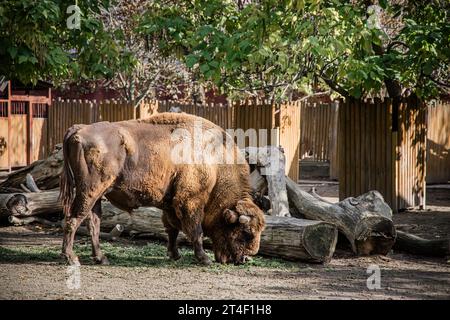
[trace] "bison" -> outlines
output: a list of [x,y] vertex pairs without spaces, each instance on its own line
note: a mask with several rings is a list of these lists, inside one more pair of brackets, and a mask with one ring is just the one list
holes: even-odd
[[[180,256],[176,242],[179,231],[184,232],[193,245],[195,256],[201,264],[209,264],[210,260],[203,250],[202,237],[206,234],[211,240],[216,262],[239,264],[245,262],[247,256],[256,254],[259,248],[261,234],[265,225],[263,213],[250,196],[248,163],[238,161],[242,156],[234,142],[230,144],[217,142],[229,136],[224,130],[207,120],[187,114],[161,113],[142,120],[132,120],[112,123],[102,122],[86,125],[75,125],[66,132],[63,143],[64,169],[61,178],[60,198],[64,206],[65,220],[62,254],[70,264],[80,264],[73,251],[74,235],[83,220],[87,218],[92,244],[92,254],[95,262],[107,265],[108,261],[100,249],[99,238],[101,215],[101,199],[104,195],[113,205],[132,214],[132,210],[141,206],[153,206],[163,210],[162,220],[168,236],[168,256],[176,261]],[[202,123],[202,130],[208,130],[210,136],[199,143],[201,153],[208,149],[234,160],[230,162],[210,161],[187,163],[174,159],[174,150],[194,132],[196,123]]]

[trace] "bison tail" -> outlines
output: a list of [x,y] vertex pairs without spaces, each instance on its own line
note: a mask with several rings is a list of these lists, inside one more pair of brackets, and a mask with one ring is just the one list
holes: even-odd
[[66,133],[64,137],[63,144],[63,170],[60,179],[60,188],[59,199],[62,204],[64,213],[66,216],[69,214],[71,206],[74,200],[75,196],[75,183],[74,174],[70,165],[69,148],[71,144],[71,137],[77,132],[77,128],[71,127]]

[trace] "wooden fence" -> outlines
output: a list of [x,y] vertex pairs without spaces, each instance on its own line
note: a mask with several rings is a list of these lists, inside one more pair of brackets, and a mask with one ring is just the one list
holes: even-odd
[[330,179],[338,179],[338,146],[337,142],[338,120],[338,109],[339,103],[336,101],[329,103],[311,103],[306,100],[301,103],[301,130],[300,159],[322,162],[329,162],[330,166]]
[[[339,145],[337,137],[339,129],[338,112],[339,104],[337,101],[329,104],[315,104],[306,102],[301,104],[301,150],[300,159],[309,159],[313,161],[324,162],[330,162],[330,179],[338,179],[339,175]],[[432,101],[427,108],[427,153],[426,176],[426,182],[431,184],[436,183],[448,183],[450,180],[450,103],[443,101]]]
[[311,103],[304,101],[301,105],[301,115],[302,119],[301,126],[301,159],[308,158],[314,161],[329,161],[332,156],[332,148],[334,144],[333,138],[336,136],[338,120],[337,122],[338,102],[328,103]]
[[[300,107],[297,102],[278,105],[267,103],[253,104],[249,102],[230,105],[216,104],[199,105],[172,101],[145,101],[135,108],[132,103],[116,101],[104,101],[100,102],[75,100],[67,101],[54,101],[48,117],[48,132],[49,140],[48,147],[51,151],[56,143],[61,143],[66,130],[72,125],[77,123],[88,124],[100,121],[117,121],[144,118],[157,111],[165,112],[178,107],[180,111],[203,117],[226,129],[242,129],[246,134],[245,141],[241,147],[250,146],[278,145],[283,147],[286,157],[286,172],[294,181],[298,180],[299,171],[300,119]],[[255,134],[255,139],[250,139],[251,134]]]
[[[215,104],[199,105],[169,101],[144,101],[136,109],[130,102],[108,101],[54,100],[51,106],[49,101],[34,101],[30,103],[6,100],[0,102],[0,169],[19,167],[48,155],[56,143],[61,143],[66,130],[75,123],[83,123],[87,124],[99,121],[117,121],[147,117],[156,111],[163,112],[178,106],[183,112],[198,115],[210,120],[225,129],[268,129],[262,137],[258,133],[257,145],[272,144],[284,146],[286,155],[289,175],[296,179],[299,170],[296,159],[308,156],[317,161],[330,161],[330,176],[341,180],[341,197],[348,195],[355,195],[367,189],[383,189],[385,194],[393,194],[393,189],[385,181],[379,186],[381,177],[391,171],[388,166],[378,166],[378,157],[388,157],[376,151],[390,147],[393,134],[377,147],[372,140],[380,138],[367,133],[374,123],[387,135],[391,126],[389,101],[372,103],[361,103],[359,108],[355,108],[355,114],[350,114],[345,126],[340,131],[338,117],[338,103],[324,104],[312,104],[305,101],[276,105],[268,103],[253,103],[249,102],[230,105]],[[438,102],[428,106],[428,126],[426,179],[428,183],[447,183],[450,179],[450,104],[442,102]],[[338,155],[341,148],[346,150],[343,156],[350,171],[345,174],[338,174],[342,167]],[[409,198],[408,192],[399,190],[398,197],[405,198],[405,204],[401,202],[400,206],[418,203]],[[372,148],[376,148],[373,153],[363,155],[366,161],[354,163],[353,158]],[[351,133],[347,140],[338,140],[338,132],[354,132],[359,129],[358,137]],[[408,188],[413,183],[396,174],[402,187]],[[379,115],[372,107],[377,103],[387,110]],[[397,152],[408,156],[407,145],[399,145]],[[402,156],[396,165],[409,167]],[[360,180],[359,187],[349,181],[352,179]],[[388,122],[378,123],[378,117]],[[244,144],[250,145],[248,136]],[[410,175],[408,169],[402,175]],[[354,145],[354,141],[359,141],[358,146]],[[349,154],[352,149],[356,154]],[[347,113],[343,111],[344,118]]]
[[340,147],[339,158],[339,196],[341,200],[351,196],[357,196],[370,190],[377,190],[382,194],[389,205],[396,211],[410,207],[425,206],[425,163],[426,141],[426,109],[417,101],[411,99],[403,101],[395,111],[392,100],[386,98],[383,102],[377,98],[374,102],[347,101],[340,104],[339,113],[339,128],[338,143]]
[[437,101],[428,106],[427,133],[427,174],[426,179],[427,183],[448,183],[450,180],[450,102]]

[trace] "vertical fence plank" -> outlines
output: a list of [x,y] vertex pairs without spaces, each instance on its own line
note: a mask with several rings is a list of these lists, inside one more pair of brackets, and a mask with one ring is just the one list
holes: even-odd
[[392,203],[394,199],[393,200],[392,193],[392,181],[393,177],[392,166],[392,154],[391,156],[392,150],[392,100],[385,98],[386,107],[385,105],[386,111],[386,124],[384,132],[384,136],[386,137],[385,163],[386,169],[386,195],[385,195],[387,203]]
[[[340,199],[351,196],[356,196],[371,190],[378,190],[395,211],[406,208],[424,205],[426,168],[425,158],[426,154],[426,108],[421,107],[420,101],[402,101],[398,108],[398,113],[394,111],[393,101],[389,99],[381,100],[376,98],[375,101],[344,101],[339,108],[339,128],[338,143],[340,148],[339,157],[339,174],[340,186],[339,195]],[[398,121],[397,132],[393,127],[393,121]],[[396,113],[399,119],[392,119]]]

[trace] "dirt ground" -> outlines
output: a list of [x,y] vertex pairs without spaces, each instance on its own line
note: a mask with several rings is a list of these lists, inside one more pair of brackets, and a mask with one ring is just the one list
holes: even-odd
[[[67,280],[70,275],[66,266],[59,261],[26,254],[23,259],[10,260],[5,254],[0,255],[0,299],[450,299],[450,266],[448,258],[434,258],[420,257],[394,252],[385,257],[377,256],[355,258],[340,248],[329,264],[324,265],[284,262],[271,266],[258,265],[243,267],[204,267],[191,263],[184,264],[170,263],[162,256],[151,259],[159,259],[157,263],[141,266],[112,265],[108,266],[82,265],[80,271],[80,289],[68,289]],[[428,207],[426,211],[409,211],[395,215],[394,220],[398,227],[426,238],[450,237],[450,189],[435,188],[427,191]],[[32,250],[44,247],[59,250],[62,236],[34,227],[2,227],[0,231],[0,253],[21,249]],[[301,183],[306,190],[315,185],[318,195],[336,200],[338,184],[318,181]],[[371,265],[379,266],[381,274],[381,289],[367,289],[367,268]],[[148,241],[121,240],[123,245],[142,246]],[[77,246],[87,241],[82,239],[77,241]]]

